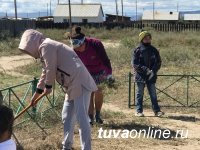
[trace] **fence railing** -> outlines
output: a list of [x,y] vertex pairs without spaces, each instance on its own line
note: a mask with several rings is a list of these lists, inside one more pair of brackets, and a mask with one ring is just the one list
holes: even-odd
[[[128,28],[137,29],[150,28],[154,29],[157,31],[170,32],[189,31],[200,31],[200,23],[191,22],[191,23],[186,22],[182,23],[177,22],[171,23],[162,23],[164,22],[158,23],[155,22],[147,23],[140,21],[131,21],[129,22],[113,22],[93,23],[73,23],[73,25],[77,25],[89,27],[94,27],[98,28],[102,27],[108,29],[117,28],[115,27],[122,28]],[[44,21],[26,20],[0,20],[0,33],[3,32],[8,32],[12,36],[16,36],[18,35],[27,29],[31,28],[36,29],[34,28],[53,29],[53,28],[60,29],[65,29],[69,28],[69,23],[65,22],[59,23],[55,23],[52,21]]]
[[[158,75],[158,79],[156,85],[157,94],[158,98],[158,101],[161,106],[170,107],[199,107],[200,105],[200,75]],[[137,87],[135,82],[133,78],[135,76],[131,73],[130,72],[128,76],[128,80],[126,77],[126,81],[128,81],[128,105],[129,108],[136,105],[136,95]],[[144,103],[144,105],[151,105],[149,100],[149,96],[145,92]],[[133,97],[132,99],[132,95],[133,93]]]
[[200,31],[200,24],[198,23],[176,23],[172,24],[162,23],[153,23],[149,24],[143,24],[144,27],[150,27],[156,30],[156,31],[171,32],[188,31]]
[[[17,116],[29,103],[30,105],[30,100],[32,96],[36,90],[38,79],[34,78],[33,80],[23,83],[10,87],[2,89],[0,89],[1,96],[1,100],[2,104],[7,106],[11,108],[13,110],[14,116]],[[57,104],[58,100],[61,95],[59,91],[57,90],[55,90],[55,86],[54,84],[53,93],[48,96],[42,98],[35,107],[32,107],[32,109],[26,111],[25,114],[15,121],[15,123],[14,127],[16,127],[23,123],[28,122],[26,121],[32,120],[43,133],[47,134],[43,127],[40,124],[38,120],[37,122],[36,116],[40,116],[41,118],[49,111],[47,110],[52,110],[59,118],[60,116],[54,108],[58,105]]]
[[[72,24],[77,25],[91,27],[97,27],[95,28],[103,27],[108,29],[117,28],[115,27],[124,28],[141,29],[146,28],[150,28],[154,29],[158,31],[169,32],[188,31],[200,31],[200,23],[186,23],[188,22],[182,23],[177,22],[173,23],[156,23],[150,22],[152,23],[147,23],[140,21],[134,22],[136,21],[132,21],[130,22],[112,22],[94,23],[74,23]],[[69,25],[67,22],[63,23],[55,23],[52,21],[37,21],[36,24],[36,28],[42,28],[46,29],[50,28],[65,29],[69,27]]]
[[[0,20],[0,33],[3,34],[9,34],[10,36],[14,36],[14,37],[20,34],[27,29],[31,29],[29,28],[35,29],[36,27],[36,22],[33,20],[16,20],[18,21],[14,20]],[[8,33],[5,33],[6,31]],[[2,33],[3,31],[4,33]]]

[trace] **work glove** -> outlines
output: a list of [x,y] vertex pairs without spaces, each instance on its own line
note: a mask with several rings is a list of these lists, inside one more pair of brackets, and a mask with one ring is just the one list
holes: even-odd
[[107,75],[107,79],[106,77],[108,85],[112,85],[115,81],[115,78],[111,75]]
[[147,72],[148,80],[151,80],[154,75],[154,72],[152,70],[148,69],[147,68]]

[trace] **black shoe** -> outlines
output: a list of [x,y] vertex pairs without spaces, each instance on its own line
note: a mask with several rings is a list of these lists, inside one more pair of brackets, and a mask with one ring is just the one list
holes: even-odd
[[96,123],[103,124],[103,120],[99,117],[100,118],[96,118]]
[[90,120],[90,125],[93,126],[94,124],[94,119],[92,120]]
[[93,125],[94,123],[94,115],[89,115],[90,123],[90,125]]

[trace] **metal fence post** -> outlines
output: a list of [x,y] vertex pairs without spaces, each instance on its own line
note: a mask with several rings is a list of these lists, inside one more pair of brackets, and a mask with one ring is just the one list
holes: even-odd
[[[37,87],[38,79],[34,77],[34,80],[32,82],[32,97],[36,91]],[[32,108],[32,112],[35,113],[37,112],[37,110],[35,106],[33,107]]]
[[55,91],[56,85],[54,81],[53,92],[53,106],[55,106]]
[[134,81],[134,107],[136,104],[136,95],[135,97],[136,91],[136,83]]
[[131,105],[131,79],[132,75],[130,71],[129,73],[129,95],[128,99],[129,98],[128,106],[130,109]]
[[11,107],[11,89],[9,87],[9,107]]
[[187,76],[187,106],[189,106],[189,76]]
[[1,90],[0,92],[0,105],[4,104],[3,103],[3,96]]
[[32,94],[33,96],[37,88],[38,79],[36,78],[35,77],[32,83]]

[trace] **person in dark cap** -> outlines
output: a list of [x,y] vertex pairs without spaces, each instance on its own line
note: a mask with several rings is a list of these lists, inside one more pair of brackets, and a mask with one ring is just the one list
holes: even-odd
[[142,31],[139,35],[139,40],[140,44],[139,45],[133,52],[132,63],[132,67],[134,68],[135,76],[135,80],[137,87],[136,106],[136,111],[135,116],[142,117],[144,116],[143,111],[143,98],[145,85],[146,85],[151,99],[152,104],[152,108],[154,112],[155,116],[161,116],[165,113],[161,111],[159,106],[158,104],[156,90],[155,84],[157,79],[157,73],[161,66],[161,58],[159,52],[155,47],[151,45],[152,35],[147,31]]

